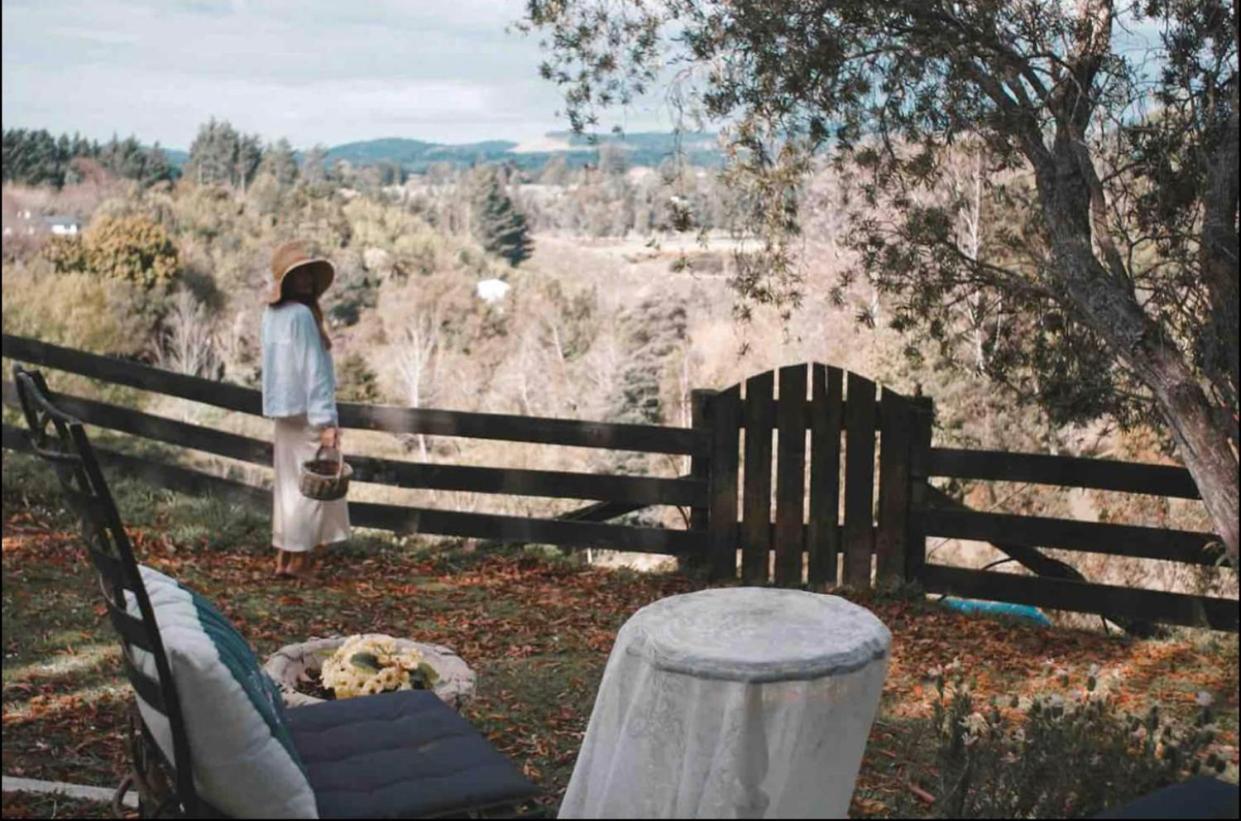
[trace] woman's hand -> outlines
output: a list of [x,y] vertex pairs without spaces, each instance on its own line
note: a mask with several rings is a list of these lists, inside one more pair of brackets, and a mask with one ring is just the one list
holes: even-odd
[[322,447],[340,449],[341,433],[339,427],[323,427],[320,433],[320,442]]

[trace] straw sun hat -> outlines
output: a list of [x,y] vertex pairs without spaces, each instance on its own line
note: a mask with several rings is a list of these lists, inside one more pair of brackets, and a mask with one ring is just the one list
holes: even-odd
[[314,279],[316,297],[322,294],[330,285],[334,278],[334,266],[327,259],[311,257],[301,242],[293,241],[282,244],[273,253],[271,261],[271,269],[273,277],[273,286],[267,301],[272,304],[280,301],[282,297],[282,285],[286,276],[299,269],[306,268],[310,271]]

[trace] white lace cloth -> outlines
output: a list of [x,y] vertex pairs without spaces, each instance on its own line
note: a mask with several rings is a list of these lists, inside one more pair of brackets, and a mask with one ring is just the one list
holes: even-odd
[[760,588],[723,588],[670,597],[642,608],[621,628],[606,667],[582,747],[560,811],[561,818],[664,818],[845,817],[887,669],[890,632],[872,613],[837,597],[792,590]]

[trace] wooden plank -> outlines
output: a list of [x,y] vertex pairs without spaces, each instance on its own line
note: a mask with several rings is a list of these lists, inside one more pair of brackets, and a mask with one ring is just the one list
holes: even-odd
[[903,396],[884,388],[881,392],[881,419],[879,497],[878,502],[878,525],[876,541],[876,578],[881,582],[889,584],[900,581],[905,573],[909,498],[909,460],[912,429],[908,406]]
[[708,444],[704,435],[692,429],[647,425],[592,422],[568,419],[528,417],[496,414],[337,403],[341,427],[434,435],[673,454],[693,454],[706,451]]
[[160,488],[197,496],[210,495],[249,506],[257,510],[271,512],[271,495],[270,490],[183,467],[156,462],[104,448],[95,447],[95,452],[100,462],[126,476],[146,482]]
[[[578,521],[563,521],[492,514],[469,513],[360,502],[350,502],[351,520],[355,526],[371,527],[405,533],[420,533],[571,546],[596,546],[628,551],[673,554],[704,550],[707,535],[690,531],[610,525]],[[270,490],[173,465],[162,464],[96,447],[96,453],[102,463],[124,474],[167,489],[199,496],[210,494],[248,505],[262,511],[270,510]],[[6,447],[22,433],[20,429],[4,424],[4,442]]]
[[1117,617],[1149,618],[1160,622],[1238,632],[1238,600],[1206,597],[1004,573],[979,571],[928,564],[921,569],[920,578],[927,592],[1009,602]]
[[22,362],[74,373],[102,381],[184,398],[218,407],[261,416],[261,394],[255,390],[228,383],[194,377],[154,368],[140,363],[84,352],[31,339],[3,334],[2,339],[3,356]]
[[[716,391],[705,389],[693,389],[691,393],[691,425],[694,430],[708,432],[710,423],[709,404]],[[708,453],[699,453],[691,457],[690,477],[705,484],[709,482],[710,468]],[[709,525],[709,507],[705,504],[691,507],[689,528],[695,532],[706,533]],[[709,557],[705,552],[685,557],[682,570],[700,572],[709,565]]]
[[[273,459],[272,444],[266,441],[150,414],[111,404],[56,392],[51,398],[58,408],[87,424],[133,435],[139,437],[270,467]],[[6,382],[6,393],[10,384]]]
[[934,416],[934,407],[931,399],[924,397],[909,398],[909,415],[911,427],[909,465],[909,510],[907,524],[905,580],[909,581],[917,579],[926,557],[926,536],[923,518],[928,504],[928,496],[934,489],[929,484],[928,473],[928,456],[931,445]]
[[806,422],[803,410],[806,402],[807,368],[804,364],[779,369],[778,443],[776,485],[775,546],[775,584],[783,586],[797,586],[802,580],[803,517],[805,490],[805,446]]
[[711,454],[709,548],[713,578],[721,580],[736,579],[738,445],[740,413],[740,391],[737,385],[714,396],[711,402],[712,447]]
[[771,513],[771,492],[772,434],[775,418],[771,415],[774,378],[772,371],[748,378],[745,383],[745,397],[741,419],[745,427],[745,446],[741,536],[742,564],[742,578],[746,584],[764,584],[768,578],[770,544],[768,526]]
[[[524,417],[510,415],[337,403],[341,427],[560,445],[690,455],[706,451],[708,444],[704,435],[691,429],[661,426],[591,422],[569,419]],[[183,398],[226,409],[261,415],[261,394],[255,390],[228,383],[173,373],[133,362],[92,354],[6,334],[3,338],[3,355],[20,361],[88,376],[99,380]]]
[[350,502],[350,519],[355,526],[369,527],[407,534],[419,533],[483,539],[497,541],[545,544],[579,547],[604,547],[621,551],[673,554],[701,552],[707,535],[690,531],[603,524],[590,522],[557,520],[451,511],[361,502]]
[[1224,553],[1218,536],[1207,533],[1096,522],[984,512],[930,509],[923,514],[926,535],[1039,547],[1101,553],[1111,555],[1164,560],[1206,565],[1214,565]]
[[[571,472],[433,464],[349,455],[355,480],[405,488],[420,488],[556,498],[593,499],[649,505],[706,505],[707,495],[706,480],[629,476],[617,476]],[[161,417],[97,401],[57,393],[54,398],[58,407],[86,423],[184,447],[269,467],[272,463],[272,446],[269,442]]]
[[1172,466],[1101,459],[995,451],[934,448],[930,451],[929,475],[986,480],[1022,482],[1097,489],[1199,500],[1200,494],[1188,470]]
[[[803,403],[799,412],[804,417],[803,423],[807,429],[812,425],[812,417],[814,412],[813,402],[809,400]],[[779,412],[778,407],[778,400],[772,399],[769,411],[773,418],[777,417]],[[882,407],[876,407],[876,420],[882,420]],[[746,423],[744,417],[740,425],[744,428]],[[842,408],[846,407],[847,403],[842,400]]]
[[824,586],[837,581],[837,559],[840,548],[840,537],[838,529],[841,434],[843,418],[843,372],[838,368],[815,364],[812,368],[812,400],[813,412],[810,419],[811,439],[810,505],[807,541],[809,582],[813,586]]
[[844,584],[859,588],[869,587],[871,582],[871,565],[873,549],[874,456],[876,431],[875,418],[875,386],[873,382],[852,372],[848,374],[847,408],[845,413],[846,433],[844,538]]
[[618,476],[582,473],[408,462],[371,457],[349,455],[355,480],[405,488],[421,488],[495,494],[578,499],[593,499],[643,505],[684,505],[705,504],[707,497],[707,482],[700,480],[634,476]]

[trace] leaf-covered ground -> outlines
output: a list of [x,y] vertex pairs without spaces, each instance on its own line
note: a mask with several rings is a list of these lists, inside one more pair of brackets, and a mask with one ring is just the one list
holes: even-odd
[[[656,599],[704,585],[686,577],[599,569],[531,552],[469,552],[459,546],[402,547],[371,539],[330,556],[323,581],[312,584],[272,579],[268,554],[251,546],[228,550],[173,540],[158,528],[131,531],[139,558],[213,599],[264,656],[283,644],[312,636],[378,631],[452,646],[478,673],[478,694],[465,714],[546,791],[545,801],[554,809],[567,784],[616,629],[637,609]],[[1092,664],[1122,674],[1121,697],[1135,709],[1157,700],[1171,713],[1193,714],[1195,694],[1209,691],[1219,708],[1223,730],[1219,751],[1237,770],[1237,638],[1218,634],[1180,634],[1172,640],[1136,641],[1099,632],[1048,629],[954,613],[906,594],[850,596],[876,612],[894,634],[893,653],[881,711],[872,734],[852,809],[854,815],[882,816],[909,807],[934,811],[933,796],[919,785],[929,783],[928,703],[934,688],[924,679],[927,669],[959,657],[981,696],[1059,690],[1055,667],[1082,670]],[[114,787],[123,769],[122,729],[129,695],[119,673],[118,652],[78,540],[44,510],[6,504],[3,528],[3,771],[9,775]],[[51,799],[15,793],[4,797],[4,816],[45,816],[52,811]]]

